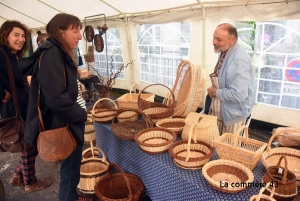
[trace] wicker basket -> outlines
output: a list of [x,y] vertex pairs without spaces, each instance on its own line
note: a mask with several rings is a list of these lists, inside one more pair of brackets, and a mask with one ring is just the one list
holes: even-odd
[[174,141],[176,139],[176,135],[173,131],[163,128],[155,127],[157,128],[152,128],[146,129],[141,131],[135,135],[135,140],[143,151],[150,154],[158,154],[167,151],[170,146]]
[[161,120],[156,123],[156,126],[161,128],[165,128],[174,132],[178,135],[181,135],[183,129],[185,125],[185,120],[180,118],[172,118],[168,119],[165,119]]
[[[138,201],[140,196],[144,190],[144,186],[140,178],[135,175],[128,173],[124,173],[122,169],[116,164],[115,163],[111,163],[108,168],[108,174],[96,184],[95,189],[95,193],[100,200],[103,201]],[[118,173],[112,173],[111,171],[112,167],[114,167],[120,172]]]
[[89,114],[87,117],[87,121],[85,123],[84,139],[84,141],[85,144],[90,144],[90,141],[95,142],[95,131],[92,117]]
[[[287,165],[287,160],[285,156],[281,156],[276,166],[271,166],[267,169],[262,181],[266,183],[268,182],[272,182],[275,186],[275,190],[274,197],[276,200],[293,200],[293,199],[297,194],[297,190],[296,177],[294,173],[288,170]],[[284,167],[280,166],[280,164],[283,159],[284,161]],[[271,191],[267,187],[267,191]]]
[[265,189],[269,187],[271,183],[267,183],[266,186],[261,188],[259,194],[257,195],[253,195],[250,199],[249,201],[276,201],[273,197],[275,190],[275,185],[272,185],[271,195],[270,193],[270,195],[266,195],[262,193],[266,190]]
[[[123,140],[134,140],[134,137],[138,132],[147,128],[151,128],[153,127],[153,123],[150,118],[150,117],[145,114],[139,110],[133,110],[135,109],[127,110],[121,109],[123,110],[119,110],[112,121],[111,127],[111,131],[119,138]],[[140,115],[144,119],[131,120],[131,119],[116,123],[116,118],[123,113],[128,111],[132,111]]]
[[[251,170],[255,168],[263,152],[267,145],[268,144],[257,140],[256,140],[248,138],[248,127],[246,126],[242,126],[236,133],[236,134],[225,133],[214,141],[214,145],[216,148],[216,150],[220,159],[226,159],[235,161],[241,163],[247,167]],[[245,131],[245,137],[239,136],[239,135],[244,129]]]
[[[82,156],[83,154],[83,159],[81,163],[80,172],[80,181],[77,187],[82,192],[87,194],[91,194],[95,193],[94,189],[96,184],[107,172],[108,166],[109,164],[105,157],[104,153],[101,149],[97,147],[93,147],[91,143],[91,147],[83,151]],[[88,153],[91,152],[93,156],[86,158]],[[99,158],[99,151],[102,155],[102,158]],[[95,153],[94,149],[97,149],[97,152]]]
[[118,122],[122,122],[127,120],[130,121],[136,121],[138,118],[139,114],[133,111],[125,111],[127,112],[123,112],[117,116],[117,118]]
[[[136,86],[140,92],[140,88],[138,84],[135,83],[131,85],[130,92],[119,97],[117,100],[119,107],[119,108],[128,109],[139,109],[138,104],[138,100],[139,94],[134,93],[130,93],[133,91],[133,87]],[[141,98],[147,101],[154,102],[154,99],[155,95],[153,94],[141,94]]]
[[[91,112],[92,116],[94,120],[95,121],[100,123],[104,122],[108,122],[112,121],[112,120],[117,113],[118,109],[117,105],[114,102],[114,101],[108,98],[101,98],[94,104],[92,109]],[[113,104],[111,106],[111,104],[109,105],[105,104],[105,105],[100,103],[105,101],[106,100],[111,101],[109,102]],[[97,106],[97,109],[94,108]]]
[[[234,161],[226,160],[222,159],[218,159],[218,160],[211,161],[205,164],[203,168],[202,169],[202,173],[205,178],[211,187],[219,191],[227,193],[236,193],[242,191],[246,189],[247,185],[231,185],[232,183],[237,184],[247,183],[246,184],[253,182],[254,178],[253,174],[250,169],[243,165]],[[227,182],[228,186],[226,184]]]
[[271,145],[274,139],[283,132],[300,132],[300,130],[296,129],[289,129],[287,130],[282,130],[272,135],[268,143],[268,145],[266,151],[264,152],[263,153],[261,157],[262,163],[266,169],[270,167],[271,166],[276,166],[276,162],[278,161],[281,156],[286,156],[286,157],[288,164],[288,169],[293,172],[296,176],[296,180],[300,180],[300,151],[292,148],[281,147],[271,148]]
[[[170,89],[166,86],[161,84],[151,84],[153,85],[149,85],[142,90],[138,97],[138,103],[139,109],[140,109],[145,113],[150,116],[150,117],[154,123],[158,122],[159,120],[167,118],[171,118],[174,113],[175,103],[175,99],[174,95]],[[164,100],[165,103],[154,102],[148,101],[142,98],[141,94],[149,87],[154,86],[160,86],[158,85],[163,86],[169,90],[170,92],[169,96]]]

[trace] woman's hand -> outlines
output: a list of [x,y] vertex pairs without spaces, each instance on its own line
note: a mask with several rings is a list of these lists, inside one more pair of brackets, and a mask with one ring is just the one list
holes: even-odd
[[1,101],[4,103],[8,102],[11,98],[11,95],[8,91],[4,90],[6,93],[6,94],[3,100]]

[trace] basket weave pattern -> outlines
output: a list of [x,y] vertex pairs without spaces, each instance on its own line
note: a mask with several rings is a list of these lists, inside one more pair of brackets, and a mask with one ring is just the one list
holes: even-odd
[[[100,123],[105,122],[111,122],[118,110],[118,108],[116,104],[111,99],[107,98],[101,98],[94,104],[92,109],[91,112],[92,116],[94,120],[95,121]],[[104,101],[106,100],[110,101],[111,104],[112,102],[112,107],[110,104],[109,107],[106,103],[104,106]],[[97,108],[94,107],[98,106],[97,107]]]

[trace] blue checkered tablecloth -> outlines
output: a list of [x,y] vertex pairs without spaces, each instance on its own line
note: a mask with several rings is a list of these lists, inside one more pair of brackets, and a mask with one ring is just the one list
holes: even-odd
[[[168,152],[162,154],[152,155],[146,153],[141,150],[136,142],[132,141],[125,141],[118,138],[111,132],[111,124],[109,123],[99,124],[101,123],[95,123],[96,143],[104,152],[109,161],[119,164],[125,172],[130,172],[140,177],[145,186],[145,190],[149,197],[154,201],[206,201],[210,200],[217,201],[248,200],[253,195],[258,194],[260,187],[256,187],[248,188],[241,192],[233,194],[229,194],[218,191],[209,186],[202,174],[202,170],[187,170],[180,168],[174,164],[173,160]],[[260,161],[257,167],[253,170],[254,176],[254,182],[261,183],[261,179],[265,173],[265,169]],[[218,158],[216,154],[210,160],[214,160]]]

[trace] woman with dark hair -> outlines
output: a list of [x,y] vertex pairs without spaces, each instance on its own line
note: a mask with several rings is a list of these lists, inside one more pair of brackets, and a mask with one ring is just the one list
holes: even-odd
[[42,31],[37,31],[38,36],[37,37],[36,42],[39,47],[48,37],[48,34],[44,33],[40,32]]
[[[5,52],[8,56],[10,61],[16,88],[19,104],[21,111],[21,117],[26,120],[29,92],[29,87],[26,80],[18,66],[18,58],[22,56],[28,49],[28,41],[30,34],[26,26],[17,21],[7,21],[2,24],[0,31],[0,52],[0,99],[2,100],[0,103],[0,114],[2,119],[13,117],[16,115],[14,104],[12,98],[12,92],[8,76],[7,65],[5,61]],[[51,183],[51,181],[36,180],[35,169],[35,159],[38,153],[36,146],[29,146],[27,149],[20,153],[21,157],[20,161],[9,183],[14,186],[19,186],[17,185],[25,186],[25,191],[34,191],[41,190],[48,187]]]
[[40,96],[40,106],[45,129],[47,130],[64,127],[67,123],[77,142],[77,148],[73,151],[69,157],[61,161],[60,170],[60,180],[58,198],[59,201],[74,201],[79,198],[76,189],[80,179],[80,168],[82,156],[82,148],[84,140],[84,125],[87,115],[86,111],[77,102],[78,93],[77,76],[77,66],[73,52],[77,47],[79,42],[82,38],[81,31],[82,25],[79,19],[75,16],[63,13],[54,16],[49,22],[46,27],[46,31],[49,36],[45,42],[38,48],[40,53],[38,59],[36,59],[34,68],[32,74],[28,112],[25,130],[25,141],[31,144],[36,144],[39,133],[39,120],[37,106],[38,96]]

